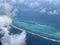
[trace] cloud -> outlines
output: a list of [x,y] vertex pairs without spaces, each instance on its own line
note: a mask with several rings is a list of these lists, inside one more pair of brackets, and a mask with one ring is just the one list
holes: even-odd
[[16,0],[12,0],[12,2],[16,3],[18,1]]
[[39,7],[39,4],[36,0],[35,2],[31,2],[27,5],[30,7],[34,8]]
[[46,8],[44,8],[40,10],[40,13],[45,13],[46,12]]
[[18,0],[18,3],[22,3],[26,1],[24,0]]
[[6,35],[2,38],[2,44],[5,45],[25,45],[26,43],[26,32],[24,30],[21,34],[11,35],[8,34]]
[[45,2],[52,3],[54,1],[52,0],[45,0]]
[[[10,17],[3,15],[5,16],[0,16],[0,28],[2,31],[0,33],[5,34],[4,35],[1,40],[3,45],[25,45],[26,43],[26,32],[24,30],[21,34],[9,35],[10,24],[11,26],[12,22],[12,19]],[[3,32],[4,33],[2,33],[2,32]]]
[[8,33],[8,28],[11,28],[8,26],[12,23],[12,19],[10,17],[3,15],[5,16],[0,16],[0,30],[1,28],[4,33]]
[[[6,15],[11,15],[12,13],[11,14],[12,7],[13,6],[8,3],[4,3],[2,6],[4,10]],[[8,13],[7,14],[7,12],[8,12]]]
[[[1,2],[0,5],[1,6],[0,9],[0,15],[9,15],[7,16],[12,15],[11,9],[12,11],[13,7],[11,6],[14,6],[6,2]],[[3,0],[3,1],[4,1],[5,0]]]
[[55,15],[59,13],[55,10],[51,11],[49,11],[48,14],[51,15]]
[[[51,3],[56,2],[60,2],[60,0],[44,0],[46,2]],[[42,1],[43,1],[43,0],[42,0]]]
[[24,31],[20,34],[13,35],[9,35],[9,31],[8,31],[10,26],[12,22],[12,21],[9,17],[5,16],[0,16],[0,28],[2,31],[0,32],[4,32],[1,34],[4,34],[3,39],[2,37],[2,41],[1,39],[3,45],[24,45],[25,44],[26,36],[26,32]]
[[[11,3],[7,2],[4,2],[7,0],[3,1],[5,0],[0,0],[0,30],[1,28],[0,34],[4,35],[1,39],[3,45],[25,45],[26,41],[26,32],[24,30],[21,34],[9,35],[9,32],[10,34],[9,30],[11,27],[13,20],[12,16],[13,18],[16,14],[16,11],[18,11],[18,9],[14,7],[15,2],[14,5],[11,1]],[[19,2],[21,0],[17,1]],[[21,2],[23,2],[22,0]]]
[[18,3],[16,4],[23,3],[26,1],[24,0],[17,0],[19,1],[16,0],[12,0],[13,3]]
[[[60,4],[60,0],[42,0],[39,2],[47,3],[50,4],[55,5],[55,6]],[[41,3],[41,4],[42,4],[43,3]]]

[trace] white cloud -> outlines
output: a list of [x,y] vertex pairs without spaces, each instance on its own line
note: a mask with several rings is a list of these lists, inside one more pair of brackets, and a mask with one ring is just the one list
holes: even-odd
[[[1,11],[0,16],[0,30],[1,28],[0,34],[3,34],[4,35],[1,40],[3,45],[25,45],[26,41],[25,42],[26,38],[26,32],[24,31],[20,34],[13,35],[9,35],[10,32],[9,31],[10,27],[11,29],[10,25],[11,25],[13,21],[11,20],[13,20],[12,17],[17,13],[14,13],[18,10],[15,8],[14,8],[13,4],[7,3],[9,2],[3,2],[6,0],[1,1],[3,0],[0,1],[1,2],[0,5],[1,3],[0,7],[1,5],[0,9],[0,13]],[[13,7],[14,9],[12,12]],[[23,2],[22,0],[21,2]],[[19,1],[20,1],[21,0],[19,0]],[[15,3],[14,2],[14,4],[15,4]],[[2,13],[2,14],[1,15],[1,13]],[[4,13],[4,14],[3,15],[3,13]]]
[[5,16],[0,16],[0,27],[3,26],[8,25],[12,23],[12,19],[10,17],[3,15]]
[[[4,10],[6,15],[10,15],[11,13],[12,7],[13,6],[8,3],[3,3]],[[8,12],[8,13],[7,14],[7,12]]]
[[16,3],[17,0],[12,0],[12,2]]
[[[10,17],[6,16],[0,16],[0,30],[1,28],[4,33],[8,33],[8,28],[11,28],[8,26],[12,23],[12,19]],[[5,26],[6,26],[6,27],[5,28]]]
[[42,2],[46,2],[45,3],[57,5],[60,4],[60,0],[43,0],[45,1],[42,0]]
[[0,16],[0,29],[2,29],[2,31],[0,31],[0,33],[4,34],[4,35],[1,40],[3,45],[25,45],[26,43],[26,32],[24,30],[21,34],[9,35],[10,24],[11,26],[12,22],[12,19],[10,17],[3,15],[5,16]]
[[18,3],[22,3],[26,1],[24,0],[18,0]]
[[51,3],[55,5],[58,5],[60,2],[59,0],[49,0],[50,5]]
[[35,2],[32,2],[28,4],[28,6],[34,8],[39,7],[39,4],[36,0]]
[[40,13],[45,13],[46,12],[46,8],[44,8],[40,10]]
[[49,11],[48,14],[49,14],[52,15],[50,14],[55,15],[59,13],[55,10],[51,11]]
[[18,3],[16,4],[20,3],[24,3],[26,1],[24,0],[12,0],[13,3]]
[[26,32],[24,31],[20,34],[13,35],[9,35],[9,34],[4,36],[2,39],[2,44],[5,45],[25,45],[26,43]]
[[52,0],[46,0],[46,2],[51,3],[54,1]]
[[11,11],[13,7],[12,6],[14,5],[10,5],[10,4],[6,2],[2,2],[1,4],[0,2],[0,7],[1,5],[0,9],[0,13],[3,13],[1,14],[0,15],[12,15],[12,12]]

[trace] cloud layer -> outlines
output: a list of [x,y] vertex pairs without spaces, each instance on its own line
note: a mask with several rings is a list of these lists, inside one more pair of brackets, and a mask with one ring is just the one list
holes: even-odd
[[3,45],[25,45],[26,43],[26,32],[24,30],[21,34],[9,35],[10,24],[11,26],[12,22],[12,19],[10,17],[3,15],[5,16],[0,16],[0,29],[1,29],[0,33],[4,35],[1,40]]
[[[24,31],[23,30],[21,34],[9,35],[10,31],[9,33],[9,29],[12,27],[9,25],[12,25],[13,20],[12,16],[13,17],[17,14],[15,13],[17,10],[18,9],[14,8],[14,6],[17,2],[16,1],[18,0],[10,0],[13,2],[10,3],[6,1],[8,0],[0,0],[0,34],[4,35],[0,40],[1,40],[3,45],[25,45],[26,43],[26,32]],[[23,0],[19,1],[21,0],[17,1],[20,3],[25,1]]]
[[5,37],[2,38],[2,44],[5,45],[25,45],[26,43],[26,32],[24,30],[21,34],[11,35],[7,34],[3,36]]

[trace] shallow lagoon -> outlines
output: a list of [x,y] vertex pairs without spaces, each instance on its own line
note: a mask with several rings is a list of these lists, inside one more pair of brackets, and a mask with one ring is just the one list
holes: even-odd
[[15,20],[13,24],[15,26],[19,28],[21,28],[29,32],[31,32],[35,34],[39,35],[48,39],[50,39],[60,42],[60,30],[56,28],[53,26],[45,24],[40,24],[36,22],[32,21],[25,21]]

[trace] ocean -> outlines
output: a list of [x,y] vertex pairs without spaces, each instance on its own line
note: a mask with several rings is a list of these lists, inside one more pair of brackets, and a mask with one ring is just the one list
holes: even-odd
[[[34,35],[32,34],[27,32],[26,43],[26,45],[60,45],[60,42],[50,41],[52,40],[45,39],[36,35]],[[10,30],[10,33],[14,34],[18,34],[22,32],[23,31],[21,31],[17,29],[12,27]],[[0,41],[0,45],[3,45],[1,43]],[[12,30],[13,30],[13,31],[12,32]]]
[[27,41],[26,39],[27,43],[25,44],[30,45],[60,45],[60,43],[58,42],[56,42],[49,40],[39,37],[35,35],[33,35],[29,33],[27,33]]
[[[27,34],[26,41],[26,45],[60,45],[60,42],[50,41],[52,40],[45,39],[36,35],[32,34],[28,32],[26,32]],[[10,31],[10,32],[14,34],[18,34],[22,32],[22,31],[19,30],[15,28],[11,28]],[[12,32],[12,30],[13,30],[13,31]]]
[[[59,25],[60,25],[60,23],[59,23],[60,21],[59,21],[59,18],[60,16],[58,16],[56,17],[56,16],[54,17],[54,16],[46,16],[46,15],[44,16],[44,15],[41,15],[37,17],[36,15],[35,16],[33,15],[32,17],[31,15],[29,16],[28,14],[27,15],[25,14],[25,16],[22,15],[19,16],[21,20],[24,20],[25,21],[25,20],[30,20],[31,21],[32,20],[32,21],[35,21],[42,24],[44,24],[44,23],[48,25],[50,25],[51,24],[51,26],[54,26],[55,28],[60,29],[60,26]],[[35,35],[32,35],[33,34],[27,33],[27,40],[26,40],[26,45],[60,45],[60,43],[59,42],[51,41],[52,40],[44,39],[44,38]],[[36,18],[33,18],[33,16]],[[24,14],[24,13],[23,14]],[[36,14],[37,14],[37,13]],[[30,17],[31,16],[31,17]]]
[[[60,43],[58,42],[51,41],[46,39],[44,39],[35,35],[33,35],[29,33],[27,33],[26,45],[60,45]],[[0,41],[0,45],[3,45],[1,43]]]

